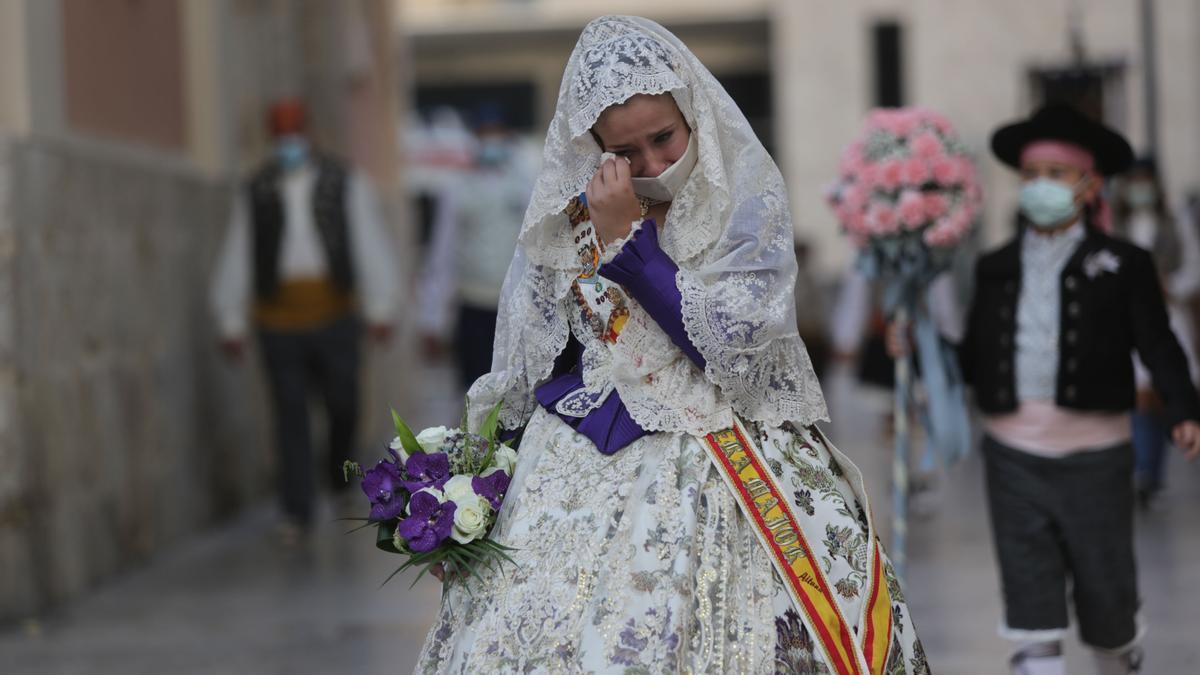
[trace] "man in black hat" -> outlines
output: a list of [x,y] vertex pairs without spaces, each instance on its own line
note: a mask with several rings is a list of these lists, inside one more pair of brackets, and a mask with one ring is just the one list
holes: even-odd
[[1158,275],[1148,252],[1107,235],[1107,209],[1101,194],[1104,178],[1126,169],[1133,160],[1131,148],[1121,135],[1065,106],[1047,106],[1028,119],[1001,127],[991,138],[994,155],[1021,173],[1020,230],[1011,242],[978,260],[974,296],[960,353],[965,376],[974,385],[986,432],[983,442],[989,502],[1005,602],[1004,635],[1021,643],[1010,662],[1014,673],[1062,673],[1061,637],[1068,625],[1067,592],[1069,579],[1082,641],[1094,649],[1099,673],[1135,673],[1140,661],[1137,593],[1132,533],[1133,499],[1130,412],[1136,402],[1131,352],[1137,350],[1163,400],[1175,443],[1192,459],[1200,453],[1200,398],[1188,375],[1186,358],[1169,326]]

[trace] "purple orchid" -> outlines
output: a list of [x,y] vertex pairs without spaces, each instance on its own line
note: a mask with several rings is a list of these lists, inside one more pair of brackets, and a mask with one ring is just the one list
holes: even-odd
[[499,510],[504,494],[510,485],[510,476],[502,470],[498,470],[484,477],[473,477],[471,484],[474,492],[487,500],[493,509]]
[[405,495],[402,491],[402,480],[400,468],[395,463],[381,459],[374,468],[365,473],[361,486],[372,506],[369,517],[373,521],[385,521],[394,519],[401,514],[406,505]]
[[420,490],[429,487],[441,488],[450,477],[449,456],[445,453],[413,453],[408,459],[405,465],[405,470],[408,479],[404,481],[404,486],[410,493],[415,494]]
[[438,497],[428,492],[422,491],[413,494],[410,501],[410,516],[400,521],[397,527],[397,532],[407,543],[410,549],[415,552],[427,552],[432,550],[448,538],[452,530],[457,505],[453,501],[440,502]]

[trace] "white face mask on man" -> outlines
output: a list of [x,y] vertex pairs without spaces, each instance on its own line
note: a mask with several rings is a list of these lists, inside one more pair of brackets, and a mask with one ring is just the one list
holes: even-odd
[[1039,178],[1025,183],[1020,190],[1019,206],[1022,213],[1037,227],[1049,227],[1062,223],[1076,215],[1077,211],[1076,198],[1076,188],[1084,183],[1082,181],[1074,186],[1047,178]]

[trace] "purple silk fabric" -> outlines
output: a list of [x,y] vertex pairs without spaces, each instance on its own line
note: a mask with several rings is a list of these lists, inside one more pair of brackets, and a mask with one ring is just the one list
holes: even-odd
[[[679,347],[702,370],[706,362],[689,340],[681,317],[681,295],[675,282],[677,266],[659,246],[656,226],[652,219],[648,219],[612,260],[599,268],[600,275],[623,286],[626,292],[637,301]],[[568,372],[561,372],[536,389],[536,397],[540,405],[559,416],[562,421],[593,442],[601,453],[611,455],[649,433],[633,420],[617,392],[611,392],[602,404],[582,418],[557,413],[554,408],[561,399],[584,386],[578,355],[566,366],[572,369]]]
[[612,261],[601,266],[598,271],[600,275],[621,285],[647,312],[659,325],[670,338],[702,371],[705,367],[705,361],[688,337],[683,323],[681,306],[682,298],[675,280],[678,268],[674,261],[660,248],[656,224],[653,219],[647,219]]

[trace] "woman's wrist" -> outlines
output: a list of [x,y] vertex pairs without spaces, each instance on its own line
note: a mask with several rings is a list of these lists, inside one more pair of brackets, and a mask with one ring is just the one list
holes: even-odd
[[636,212],[627,212],[609,219],[605,219],[604,222],[596,222],[594,214],[593,220],[599,240],[603,246],[607,246],[617,241],[628,237],[634,226],[642,221]]

